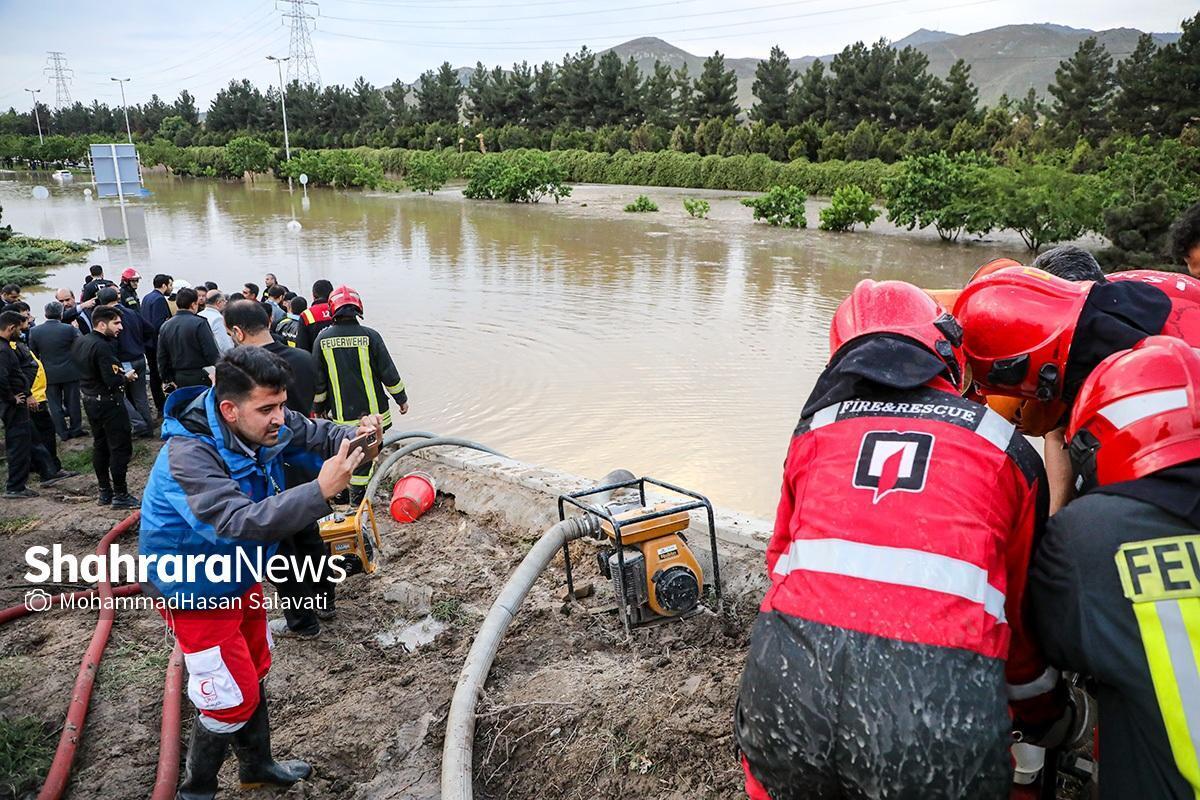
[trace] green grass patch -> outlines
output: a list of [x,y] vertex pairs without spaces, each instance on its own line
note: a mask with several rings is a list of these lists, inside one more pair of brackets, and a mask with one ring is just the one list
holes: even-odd
[[97,677],[97,685],[106,697],[115,698],[126,697],[130,688],[144,688],[162,685],[172,648],[159,636],[149,641],[122,639],[108,646]]
[[443,598],[431,604],[431,616],[436,620],[445,624],[454,625],[462,621],[466,617],[462,601],[457,598]]
[[39,720],[31,716],[0,717],[0,795],[8,797],[20,797],[25,793],[35,790],[51,764],[54,749],[53,736]]
[[0,518],[0,535],[13,535],[18,534],[38,524],[40,520],[34,517],[26,515],[21,516],[5,517]]
[[84,474],[93,472],[93,449],[88,446],[78,450],[60,450],[59,457],[63,469]]

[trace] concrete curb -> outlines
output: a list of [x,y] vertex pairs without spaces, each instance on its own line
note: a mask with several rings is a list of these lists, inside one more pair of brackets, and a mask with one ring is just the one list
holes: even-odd
[[[558,521],[557,500],[559,495],[595,485],[597,480],[500,457],[465,448],[448,446],[417,451],[394,466],[383,485],[388,486],[400,475],[417,468],[434,476],[438,491],[455,497],[456,508],[471,516],[499,515],[507,524],[540,533]],[[766,583],[763,555],[772,532],[771,523],[740,513],[714,508],[714,518],[721,560],[723,582],[728,593],[739,596],[748,592],[761,592]],[[702,513],[694,513],[688,539],[704,569],[712,569],[706,521]]]

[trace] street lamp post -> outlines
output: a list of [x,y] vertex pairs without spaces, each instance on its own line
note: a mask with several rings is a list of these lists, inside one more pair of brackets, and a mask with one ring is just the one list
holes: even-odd
[[[282,70],[282,63],[290,60],[291,56],[280,58],[268,54],[267,60],[274,61],[277,65],[279,75],[281,106],[285,144],[285,161],[290,162],[290,147],[286,113],[286,102],[285,98],[286,90],[283,79]],[[290,192],[293,190],[292,179],[289,173],[288,182]]]
[[122,103],[127,131],[128,142],[132,145],[132,136],[124,90],[124,83],[130,81],[130,78],[119,78],[113,77],[109,79],[116,82],[118,82],[121,88]]
[[41,89],[27,89],[25,91],[29,92],[33,101],[33,109],[39,137],[39,144],[44,144],[44,140],[41,127],[40,126],[40,116],[38,110],[38,103],[35,94],[40,93]]

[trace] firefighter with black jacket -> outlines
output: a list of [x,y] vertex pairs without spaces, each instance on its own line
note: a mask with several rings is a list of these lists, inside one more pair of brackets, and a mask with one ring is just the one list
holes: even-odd
[[333,288],[331,281],[319,278],[312,286],[313,299],[311,305],[301,312],[295,340],[295,346],[313,353],[315,341],[321,332],[332,323],[332,312],[330,299]]
[[[326,408],[329,418],[341,425],[357,426],[363,416],[381,414],[384,430],[391,426],[391,414],[388,404],[389,396],[396,402],[402,415],[408,412],[408,400],[404,384],[381,336],[377,331],[361,324],[358,318],[364,313],[362,301],[358,293],[348,286],[340,286],[330,294],[329,303],[333,323],[319,334],[312,347],[317,364],[318,380],[316,403]],[[351,486],[351,504],[359,502],[372,473],[374,463],[369,463],[355,474]]]
[[125,385],[136,377],[132,371],[124,372],[115,352],[115,340],[122,328],[122,317],[115,306],[98,306],[91,314],[92,331],[76,340],[72,349],[72,356],[81,373],[80,387],[84,408],[93,435],[93,464],[99,487],[99,504],[120,508],[138,508],[141,501],[127,490],[127,469],[132,453],[132,433],[130,420],[125,408]]
[[1008,797],[1011,771],[1008,751],[1014,721],[1029,738],[1060,737],[1073,720],[1065,686],[1045,661],[1030,633],[1023,600],[1030,556],[1046,515],[1045,476],[1037,455],[1014,426],[989,409],[960,396],[964,367],[958,323],[919,288],[900,281],[862,281],[838,309],[831,328],[831,360],[809,398],[789,447],[775,529],[766,554],[771,583],[754,626],[735,716],[735,731],[751,798],[896,798],[998,800]]
[[1075,401],[1066,432],[1068,451],[1080,495],[1050,520],[1029,579],[1031,614],[1048,658],[1054,665],[1088,676],[1095,687],[1099,707],[1100,799],[1193,800],[1200,795],[1200,528],[1200,355],[1177,337],[1154,336],[1104,360],[1084,382]]

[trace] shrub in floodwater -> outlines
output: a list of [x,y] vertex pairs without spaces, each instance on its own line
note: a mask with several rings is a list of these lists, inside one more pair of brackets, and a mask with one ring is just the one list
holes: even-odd
[[753,209],[754,220],[763,220],[770,225],[794,228],[806,228],[805,204],[806,196],[803,190],[796,186],[773,186],[765,194],[755,198],[742,199],[742,204]]
[[270,170],[274,162],[274,153],[269,143],[254,137],[242,136],[232,139],[225,147],[225,160],[231,176],[240,177],[247,172],[254,173],[262,173]]
[[696,198],[684,198],[683,203],[684,209],[691,217],[703,219],[706,218],[710,211],[710,205],[708,201]]
[[856,223],[862,223],[866,228],[879,216],[880,212],[872,208],[872,198],[857,185],[847,185],[837,189],[833,195],[830,206],[820,212],[820,229],[829,231],[842,232],[851,230]]
[[450,169],[440,156],[431,152],[421,152],[413,155],[408,161],[405,179],[413,191],[422,192],[431,195],[443,186],[450,177]]
[[645,195],[639,195],[637,199],[632,203],[628,204],[623,208],[625,212],[635,213],[656,212],[659,210],[658,206]]
[[562,198],[570,195],[572,189],[565,185],[565,171],[547,153],[531,150],[521,150],[486,155],[474,163],[464,193],[466,197],[473,199],[501,199],[507,202],[523,202],[536,203],[546,196],[552,197],[556,203]]

